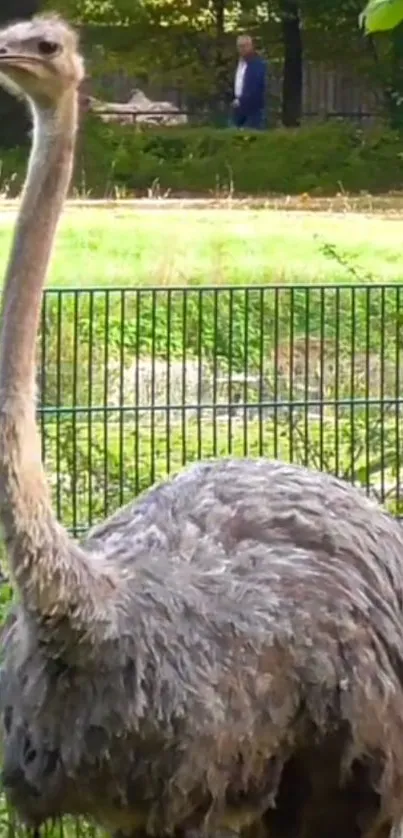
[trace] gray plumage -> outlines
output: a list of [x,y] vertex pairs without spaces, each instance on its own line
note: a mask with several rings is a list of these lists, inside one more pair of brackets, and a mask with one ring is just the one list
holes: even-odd
[[[84,637],[82,660],[80,642],[63,650],[63,619],[42,634],[40,624],[21,609],[6,641],[7,662],[1,694],[9,725],[4,776],[13,797],[14,771],[24,774],[15,790],[18,809],[32,821],[64,811],[85,812],[108,827],[137,827],[156,834],[201,826],[206,818],[210,830],[258,821],[275,803],[285,766],[305,748],[320,752],[336,746],[340,786],[352,766],[367,773],[368,795],[348,815],[355,818],[371,803],[376,812],[379,802],[371,789],[378,791],[385,815],[399,817],[403,761],[402,716],[402,527],[350,486],[323,474],[264,460],[230,460],[197,465],[149,492],[93,531],[85,546],[90,561],[110,564],[117,582],[115,624],[104,622],[94,631],[105,639],[89,650]],[[329,797],[327,819],[336,817]]]
[[[74,143],[77,89],[82,73],[73,32],[57,19],[40,18],[0,32],[0,68],[32,101],[37,123],[46,122],[42,136],[50,145],[38,171],[33,157],[7,276],[0,346],[0,511],[19,602],[4,632],[0,692],[6,793],[22,818],[33,827],[64,813],[87,815],[106,828],[122,835],[182,835],[186,832],[227,830],[276,838],[385,838],[401,818],[403,802],[402,587],[403,532],[399,524],[357,490],[332,477],[302,468],[264,460],[227,460],[199,464],[151,490],[94,530],[82,545],[73,543],[56,520],[47,496],[36,431],[32,388],[35,336],[42,289],[58,215],[67,189]],[[44,39],[61,46],[55,57],[31,55]],[[38,232],[28,222],[35,216]]]

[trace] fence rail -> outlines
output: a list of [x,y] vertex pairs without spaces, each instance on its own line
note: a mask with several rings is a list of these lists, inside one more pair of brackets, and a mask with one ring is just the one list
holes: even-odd
[[[330,61],[304,60],[303,65],[302,108],[303,119],[321,119],[342,118],[360,122],[376,120],[382,116],[385,106],[383,89],[344,62],[340,65],[332,65]],[[187,95],[186,90],[170,87],[149,86],[139,79],[134,79],[129,73],[107,73],[98,78],[99,89],[115,100],[115,109],[122,117],[122,110],[130,109],[130,99],[134,88],[140,89],[146,99],[153,103],[154,117],[160,100],[168,101],[176,106],[181,114],[187,116],[190,124],[226,124],[226,114],[218,102],[212,103],[211,97],[204,100],[200,99],[197,104]],[[278,50],[269,48],[268,102],[269,124],[274,125],[281,116],[282,89],[284,68],[283,60],[276,57]],[[232,69],[228,76],[228,92],[230,96],[232,81]],[[126,118],[128,122],[136,121],[137,117],[129,114]],[[103,105],[113,109],[113,104],[102,101]]]
[[[232,125],[231,109],[205,110],[192,111],[179,109],[175,111],[153,110],[140,110],[132,108],[117,106],[108,105],[108,107],[93,109],[93,113],[100,117],[104,122],[118,122],[122,124],[132,124],[165,125],[174,126],[186,124],[196,127],[210,126],[223,127]],[[383,114],[381,108],[369,110],[357,108],[353,110],[328,110],[322,109],[312,110],[302,109],[302,120],[307,122],[311,120],[319,121],[342,120],[361,123],[370,123],[382,118]],[[268,108],[266,116],[267,120],[267,127],[274,127],[281,122],[281,110],[278,106]]]
[[364,486],[397,514],[403,513],[399,453],[403,436],[402,413],[403,348],[401,330],[403,290],[397,285],[278,286],[47,290],[44,299],[38,353],[39,420],[42,432],[43,455],[58,515],[74,533],[81,535],[94,523],[167,474],[196,459],[228,455],[265,455],[302,463],[336,473]]

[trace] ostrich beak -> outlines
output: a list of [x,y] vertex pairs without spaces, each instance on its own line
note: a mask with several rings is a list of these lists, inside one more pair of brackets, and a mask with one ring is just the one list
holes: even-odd
[[23,54],[15,53],[17,52],[8,51],[6,47],[2,47],[0,42],[0,68],[15,67],[19,67],[23,68],[28,65],[43,63],[39,57]]

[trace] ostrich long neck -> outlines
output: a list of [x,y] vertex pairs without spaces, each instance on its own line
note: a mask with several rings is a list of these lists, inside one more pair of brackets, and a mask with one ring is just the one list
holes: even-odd
[[34,409],[33,391],[35,378],[35,350],[43,287],[54,240],[57,225],[71,178],[77,120],[77,99],[75,91],[68,91],[57,107],[34,111],[34,137],[27,177],[6,276],[3,300],[2,327],[0,346],[0,384],[3,400],[29,396],[30,408]]
[[35,351],[43,288],[57,225],[71,178],[77,121],[77,91],[67,91],[57,107],[34,111],[35,129],[28,173],[5,281],[0,338],[0,515],[6,539],[11,567],[26,609],[41,619],[60,620],[82,632],[100,606],[99,594],[105,594],[106,580],[96,574],[83,553],[68,537],[56,520],[51,508],[41,457],[39,436],[35,420]]

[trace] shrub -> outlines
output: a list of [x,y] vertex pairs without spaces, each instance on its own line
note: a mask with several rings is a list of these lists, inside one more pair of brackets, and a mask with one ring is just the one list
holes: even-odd
[[[208,194],[220,189],[232,188],[239,194],[263,194],[267,193],[296,194],[308,191],[318,194],[334,194],[342,188],[350,192],[368,191],[379,192],[403,188],[403,165],[400,137],[382,125],[364,130],[345,122],[306,125],[299,129],[277,129],[264,132],[246,132],[227,129],[187,127],[153,128],[138,128],[103,123],[92,115],[85,119],[81,130],[74,182],[75,191],[97,197],[136,194],[144,194],[156,181],[162,189],[178,193]],[[15,193],[21,185],[25,167],[25,152],[17,151],[2,154],[2,181]]]

